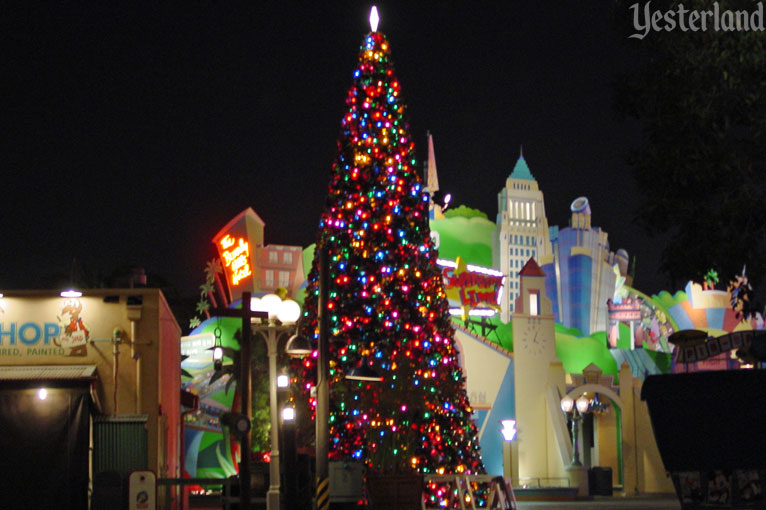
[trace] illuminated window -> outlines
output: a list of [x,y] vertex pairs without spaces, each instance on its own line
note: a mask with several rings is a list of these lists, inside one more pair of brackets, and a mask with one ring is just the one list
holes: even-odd
[[279,286],[282,287],[288,287],[290,283],[290,272],[286,271],[279,271]]
[[293,260],[292,252],[286,251],[283,255],[283,263],[288,264],[292,264]]
[[269,254],[269,262],[272,263],[277,263],[278,261],[278,255],[276,251],[270,251]]
[[529,295],[530,307],[529,305],[530,310],[529,314],[533,316],[539,315],[539,293],[536,291],[530,291]]
[[269,288],[274,286],[274,271],[272,270],[267,270],[264,272],[265,282],[265,287]]

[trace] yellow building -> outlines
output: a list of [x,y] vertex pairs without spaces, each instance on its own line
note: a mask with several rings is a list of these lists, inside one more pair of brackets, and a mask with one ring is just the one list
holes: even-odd
[[132,470],[151,470],[159,477],[178,477],[180,444],[180,329],[161,291],[157,289],[98,289],[64,297],[53,291],[10,291],[0,298],[0,426],[2,430],[3,470],[0,483],[0,508],[87,508],[89,497],[105,496],[104,483],[124,482]]

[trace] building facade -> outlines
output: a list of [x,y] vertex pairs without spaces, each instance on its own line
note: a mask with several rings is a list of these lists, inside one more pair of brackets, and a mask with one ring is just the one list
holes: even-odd
[[514,471],[520,478],[549,477],[554,473],[560,474],[562,466],[556,459],[553,435],[547,419],[548,413],[546,394],[548,390],[549,368],[552,362],[557,361],[556,353],[554,319],[550,302],[545,292],[545,275],[532,257],[520,271],[520,291],[515,304],[513,317],[515,412],[518,430],[517,441],[517,454],[514,458]]
[[303,267],[303,251],[300,246],[278,245],[267,245],[257,250],[257,263],[259,278],[255,289],[260,292],[274,292],[281,287],[288,291],[288,295],[293,297],[297,295],[301,286],[305,279]]
[[285,288],[290,296],[296,296],[305,278],[303,266],[303,250],[300,246],[278,245],[264,245],[265,223],[252,208],[247,208],[231,220],[211,239],[218,251],[225,279],[229,302],[239,298],[243,292],[260,293],[268,293],[276,291],[280,287]]
[[520,156],[512,172],[506,180],[505,186],[498,195],[498,213],[496,223],[496,232],[493,243],[493,266],[504,274],[506,283],[501,305],[502,313],[501,318],[504,322],[508,322],[514,310],[514,302],[520,294],[520,283],[519,272],[530,257],[540,260],[551,255],[548,221],[546,217],[543,194],[531,173],[523,155]]
[[10,291],[0,298],[0,420],[2,424],[4,460],[0,485],[0,508],[89,508],[88,500],[99,496],[104,478],[125,482],[132,470],[152,470],[158,477],[178,477],[180,444],[180,329],[161,291],[157,289],[100,289],[87,291],[83,296],[62,297],[52,291]]
[[553,303],[553,312],[557,323],[576,328],[584,335],[589,335],[593,332],[607,330],[609,318],[607,301],[613,298],[619,276],[627,277],[628,255],[623,249],[615,253],[611,252],[607,232],[591,225],[591,211],[587,197],[580,197],[572,201],[570,226],[562,229],[553,226],[550,231],[551,252],[539,258],[540,264],[546,276],[546,290]]

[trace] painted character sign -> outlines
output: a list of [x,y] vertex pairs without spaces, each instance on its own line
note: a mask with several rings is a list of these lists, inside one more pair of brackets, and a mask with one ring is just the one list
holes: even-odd
[[89,331],[82,319],[81,314],[83,307],[82,302],[78,299],[69,299],[64,302],[60,312],[57,318],[60,324],[61,330],[61,334],[53,338],[53,342],[57,346],[67,350],[69,356],[85,356],[87,353],[87,345],[90,335]]

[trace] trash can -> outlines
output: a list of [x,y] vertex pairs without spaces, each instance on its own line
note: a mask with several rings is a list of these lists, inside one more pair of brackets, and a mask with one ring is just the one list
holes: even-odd
[[589,470],[589,479],[590,495],[611,496],[613,495],[612,477],[612,467],[594,467]]

